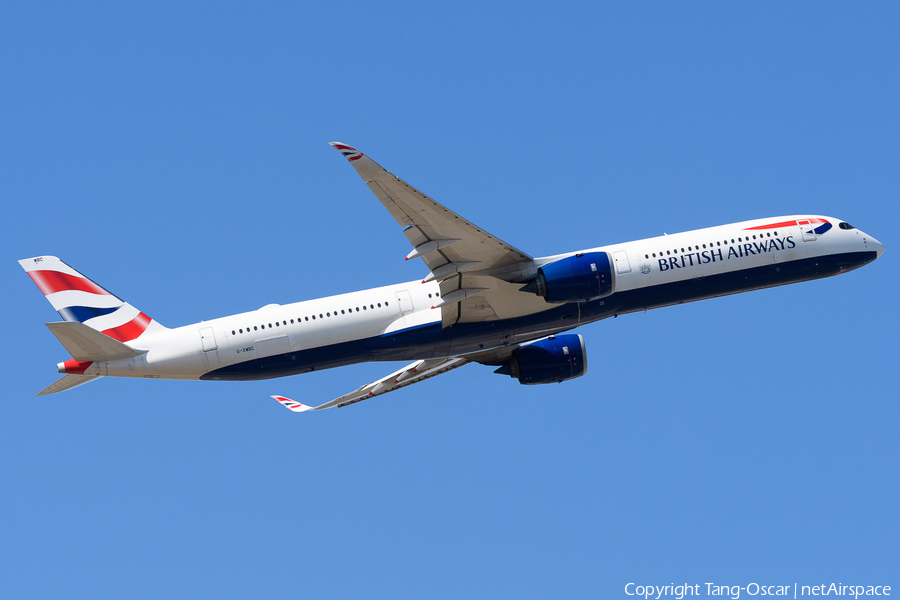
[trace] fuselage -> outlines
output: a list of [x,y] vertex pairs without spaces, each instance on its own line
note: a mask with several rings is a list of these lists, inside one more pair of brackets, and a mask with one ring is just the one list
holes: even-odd
[[272,378],[370,361],[414,360],[460,355],[554,334],[609,317],[703,299],[832,276],[861,267],[879,256],[884,248],[876,239],[832,217],[802,215],[755,220],[606,246],[535,259],[536,268],[578,253],[607,252],[613,261],[614,293],[603,298],[562,304],[544,303],[537,311],[509,318],[442,326],[440,308],[432,308],[439,300],[440,288],[437,281],[415,281],[286,305],[269,305],[253,311],[162,331],[136,340],[131,346],[148,352],[131,359],[93,363],[85,374],[176,379],[252,380]]

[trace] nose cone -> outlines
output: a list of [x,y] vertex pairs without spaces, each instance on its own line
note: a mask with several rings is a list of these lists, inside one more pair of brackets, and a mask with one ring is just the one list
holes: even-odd
[[874,238],[870,238],[870,245],[875,249],[876,253],[876,258],[880,257],[884,251],[884,245],[879,241]]

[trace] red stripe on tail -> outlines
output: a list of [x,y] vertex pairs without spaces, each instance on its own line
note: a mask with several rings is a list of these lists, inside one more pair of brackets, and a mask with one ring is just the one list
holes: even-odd
[[102,333],[123,343],[134,339],[140,336],[147,328],[151,320],[151,318],[142,312],[131,321],[121,326],[105,330]]
[[65,291],[76,290],[101,295],[111,295],[110,293],[88,279],[56,271],[44,270],[37,271],[29,271],[28,274],[33,280],[45,295]]

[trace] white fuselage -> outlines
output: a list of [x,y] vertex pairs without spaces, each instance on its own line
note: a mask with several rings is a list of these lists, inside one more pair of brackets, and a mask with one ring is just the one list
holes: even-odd
[[[147,352],[132,359],[93,363],[84,374],[175,379],[257,379],[370,360],[441,357],[467,349],[466,339],[472,339],[470,352],[485,347],[485,343],[499,345],[521,330],[523,336],[536,329],[544,314],[552,324],[561,305],[544,302],[530,314],[505,321],[491,321],[440,331],[441,309],[433,307],[441,290],[437,281],[416,281],[285,305],[269,305],[253,311],[162,331],[136,339],[128,345]],[[858,229],[841,229],[836,218],[795,216],[744,222],[589,249],[580,252],[608,252],[614,263],[615,292],[601,301],[588,302],[578,307],[576,320],[549,326],[560,331],[610,316],[700,299],[832,275],[861,266],[884,251],[880,243]],[[777,227],[778,221],[788,221],[819,220],[832,226],[820,236],[796,224]],[[534,260],[535,268],[577,254],[573,252]],[[739,284],[739,272],[753,273],[745,287]],[[834,266],[832,270],[819,270],[818,258]],[[277,365],[270,374],[266,365]],[[260,365],[257,374],[251,365]]]

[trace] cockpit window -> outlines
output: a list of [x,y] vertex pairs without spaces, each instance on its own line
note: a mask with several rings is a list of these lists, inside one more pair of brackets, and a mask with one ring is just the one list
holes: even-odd
[[855,228],[855,227],[846,222],[842,222],[839,224],[839,228],[846,230],[856,229]]

